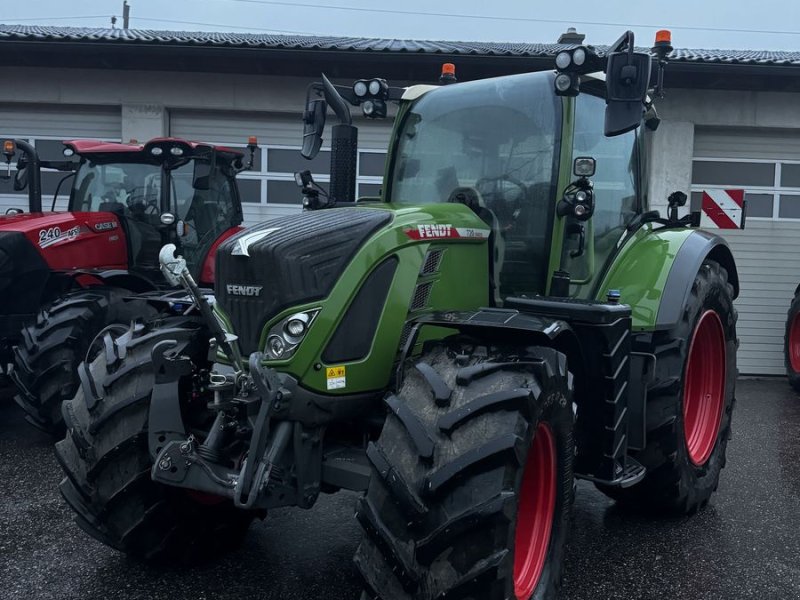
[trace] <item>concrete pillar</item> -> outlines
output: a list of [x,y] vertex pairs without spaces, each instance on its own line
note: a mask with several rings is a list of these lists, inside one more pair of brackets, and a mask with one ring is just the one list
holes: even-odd
[[649,172],[648,197],[651,210],[659,210],[664,217],[667,213],[667,197],[674,191],[681,191],[690,194],[694,137],[694,122],[665,120],[660,123],[658,130],[651,135],[649,141]]
[[168,134],[168,114],[165,106],[150,104],[123,104],[121,108],[121,123],[122,141],[127,142],[134,139],[140,142],[145,142],[153,138],[165,136]]

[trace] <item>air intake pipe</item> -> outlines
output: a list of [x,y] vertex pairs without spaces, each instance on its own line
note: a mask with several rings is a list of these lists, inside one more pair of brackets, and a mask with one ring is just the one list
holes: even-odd
[[326,76],[322,74],[322,80],[325,99],[336,115],[340,123],[332,127],[331,155],[330,204],[334,205],[341,202],[354,202],[356,198],[355,192],[358,143],[358,128],[352,125],[352,119],[348,105]]

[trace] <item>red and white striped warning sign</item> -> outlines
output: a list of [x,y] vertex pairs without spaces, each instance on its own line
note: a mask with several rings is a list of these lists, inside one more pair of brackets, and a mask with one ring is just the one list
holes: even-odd
[[744,207],[744,189],[716,189],[714,190],[706,190],[702,192],[702,208],[701,227],[706,228],[737,229],[741,227],[742,212]]

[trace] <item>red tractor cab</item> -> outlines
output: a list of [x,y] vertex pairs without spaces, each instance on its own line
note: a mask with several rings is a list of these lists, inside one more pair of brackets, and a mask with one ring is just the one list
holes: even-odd
[[[242,208],[235,177],[238,173],[251,167],[257,146],[255,138],[248,140],[249,161],[242,150],[172,138],[156,138],[143,144],[77,140],[64,142],[64,161],[43,161],[25,140],[5,140],[3,148],[10,178],[12,158],[18,157],[13,189],[28,192],[28,212],[13,208],[0,218],[0,363],[16,363],[14,378],[21,392],[17,400],[39,426],[61,420],[55,403],[42,407],[41,369],[51,365],[43,356],[77,337],[76,348],[67,361],[59,359],[70,378],[77,380],[74,367],[85,358],[88,345],[99,330],[114,323],[129,324],[135,318],[148,318],[156,312],[146,294],[135,299],[131,296],[169,288],[159,269],[158,254],[164,243],[175,243],[186,260],[194,278],[207,288],[214,283],[214,252],[220,243],[241,228]],[[57,169],[65,174],[46,212],[42,211],[41,168]],[[68,211],[59,213],[55,209],[60,189],[69,190]],[[59,385],[74,389],[63,380]],[[49,395],[62,396],[61,389]]]

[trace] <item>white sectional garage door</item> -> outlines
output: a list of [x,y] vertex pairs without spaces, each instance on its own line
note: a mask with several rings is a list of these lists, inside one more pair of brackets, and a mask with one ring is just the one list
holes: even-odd
[[739,313],[738,333],[740,338],[739,369],[742,374],[768,374],[779,375],[784,373],[783,342],[786,314],[795,289],[800,282],[800,135],[779,131],[698,128],[696,132],[692,182],[692,192],[697,194],[704,190],[727,189],[744,189],[748,207],[746,230],[715,230],[728,240],[737,263],[742,293],[736,303]]
[[[302,124],[300,115],[291,115],[272,113],[215,112],[183,110],[171,110],[170,115],[170,135],[186,139],[243,147],[251,135],[257,135],[260,147],[253,170],[241,173],[238,178],[243,201],[245,223],[250,225],[273,217],[300,211],[302,197],[294,181],[294,172],[307,169],[311,170],[317,182],[326,187],[330,179],[329,170],[330,160],[329,145],[330,125],[326,129],[323,149],[315,160],[307,161],[301,157],[299,151],[302,140]],[[360,119],[356,124],[359,129],[359,158],[357,188],[357,196],[376,195],[381,185],[385,155],[390,132],[391,120],[370,122]]]
[[[63,160],[61,141],[78,138],[120,141],[121,133],[121,113],[119,107],[91,107],[60,105],[56,106],[44,105],[40,106],[0,103],[0,138],[22,138],[32,143],[36,148],[41,158],[47,160]],[[0,179],[0,215],[11,207],[27,208],[27,195],[14,192],[11,181],[6,179]],[[43,204],[45,209],[49,209],[58,182],[63,178],[63,173],[44,171],[42,176]],[[61,187],[57,208],[65,209],[68,196],[69,183],[67,180]],[[5,171],[5,163],[1,166]]]

